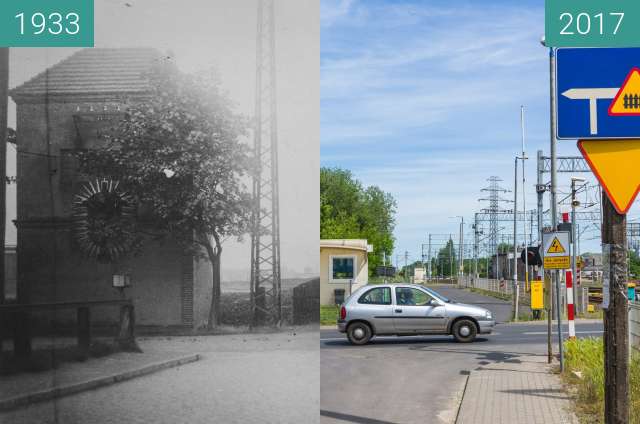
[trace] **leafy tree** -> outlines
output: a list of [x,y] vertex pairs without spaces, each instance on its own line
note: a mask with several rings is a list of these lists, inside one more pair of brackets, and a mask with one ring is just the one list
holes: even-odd
[[640,258],[638,254],[635,250],[631,249],[629,249],[629,270],[630,278],[640,278]]
[[439,275],[447,277],[451,277],[453,275],[457,275],[458,271],[458,263],[456,259],[456,249],[453,243],[453,240],[449,239],[444,247],[439,250],[437,256],[432,259],[432,269],[437,271],[435,275]]
[[321,239],[365,238],[374,246],[374,252],[369,257],[369,274],[373,273],[378,265],[383,265],[383,259],[385,255],[390,259],[393,249],[394,241],[393,232],[395,225],[395,213],[396,203],[392,196],[376,186],[363,187],[361,183],[353,177],[351,171],[338,168],[328,168],[322,167],[320,177],[320,212],[321,218],[320,227]]
[[118,181],[138,201],[139,209],[147,211],[145,222],[139,226],[138,231],[147,232],[150,227],[154,235],[161,238],[170,237],[178,241],[188,252],[208,259],[212,268],[212,294],[208,325],[210,329],[220,322],[220,270],[223,241],[229,237],[240,237],[248,231],[253,203],[245,183],[251,173],[252,163],[248,145],[239,141],[248,128],[248,121],[233,112],[230,102],[220,91],[219,84],[210,74],[185,75],[172,66],[162,65],[153,70],[149,77],[152,84],[152,94],[144,100],[129,105],[123,120],[106,135],[103,148],[87,150],[79,155],[81,172],[100,178],[108,177]]

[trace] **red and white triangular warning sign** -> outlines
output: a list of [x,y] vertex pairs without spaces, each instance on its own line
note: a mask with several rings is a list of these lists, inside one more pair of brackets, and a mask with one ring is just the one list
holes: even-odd
[[609,108],[608,113],[611,116],[640,116],[640,69],[636,67],[631,70],[620,88]]

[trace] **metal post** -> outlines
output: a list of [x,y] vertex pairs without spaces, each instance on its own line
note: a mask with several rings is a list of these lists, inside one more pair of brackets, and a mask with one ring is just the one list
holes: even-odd
[[[557,185],[557,164],[556,141],[555,135],[556,129],[555,102],[555,51],[552,46],[549,50],[550,63],[550,150],[551,176],[550,193],[552,226],[555,230],[557,227],[557,201],[556,197]],[[556,310],[558,333],[558,346],[560,357],[560,371],[564,371],[564,359],[562,327],[561,322],[561,316],[560,275],[559,270],[555,270],[554,273]]]
[[[528,286],[528,263],[527,244],[526,211],[526,194],[525,189],[526,185],[525,166],[526,155],[525,146],[524,114],[524,106],[521,106],[521,115],[522,149],[522,177],[523,219],[523,242],[525,251],[524,272],[524,278],[525,290]],[[516,292],[516,297],[520,296],[518,292]]]
[[478,258],[479,254],[478,249],[479,238],[478,221],[478,213],[475,213],[474,230],[474,280],[478,278]]
[[431,253],[431,244],[432,236],[433,235],[429,234],[428,253],[429,260],[428,267],[428,272],[429,280],[433,279],[432,278],[432,274]]
[[576,180],[572,177],[571,184],[571,201],[572,205],[571,214],[571,242],[572,264],[571,270],[572,274],[572,292],[571,296],[574,304],[575,304],[575,290],[577,278],[577,264],[576,260],[577,256],[576,249],[577,242],[576,231],[576,190],[575,186]]
[[[604,317],[604,338],[605,408],[604,415],[606,424],[621,424],[629,422],[629,350],[628,327],[628,303],[626,283],[626,267],[627,257],[626,234],[626,215],[617,213],[607,196],[604,192],[602,196],[603,218],[602,234],[603,254],[603,293],[605,310]],[[607,306],[607,297],[609,301]]]
[[453,243],[451,234],[450,233],[449,246],[449,255],[450,269],[450,273],[449,278],[451,279],[453,276]]
[[513,294],[512,317],[514,321],[518,321],[518,309],[517,290],[518,286],[517,265],[517,231],[518,195],[517,197],[518,186],[517,182],[518,178],[518,157],[516,156],[514,163],[514,203],[513,226],[513,238],[514,236],[513,245],[514,250],[513,267]]
[[405,259],[404,278],[406,282],[409,282],[408,269],[408,251],[405,251]]
[[464,217],[461,216],[460,230],[459,241],[460,244],[459,249],[459,271],[458,273],[459,279],[464,278],[464,253],[463,249],[464,237],[463,231],[464,233]]

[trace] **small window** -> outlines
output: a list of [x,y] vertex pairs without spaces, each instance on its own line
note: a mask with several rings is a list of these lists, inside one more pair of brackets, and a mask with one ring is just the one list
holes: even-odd
[[430,302],[432,298],[426,293],[424,291],[412,288],[400,287],[396,287],[396,305],[417,306],[426,306]]
[[355,278],[355,256],[343,256],[339,257],[337,256],[331,258],[331,280],[350,280]]
[[368,291],[364,294],[358,299],[358,303],[363,304],[389,305],[391,305],[391,293],[389,287],[378,287],[380,288],[375,288]]

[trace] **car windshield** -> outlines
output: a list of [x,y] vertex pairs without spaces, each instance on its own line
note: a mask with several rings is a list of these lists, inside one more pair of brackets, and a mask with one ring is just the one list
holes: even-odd
[[451,300],[430,289],[425,287],[423,289],[425,290],[433,296],[444,302],[449,303],[451,302]]

